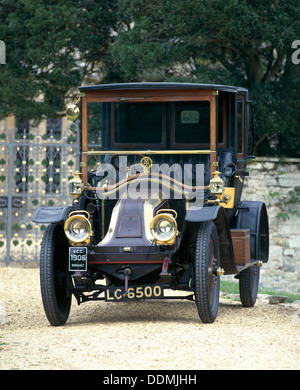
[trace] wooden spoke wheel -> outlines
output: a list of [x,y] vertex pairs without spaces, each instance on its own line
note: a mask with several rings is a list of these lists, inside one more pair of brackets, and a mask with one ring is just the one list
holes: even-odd
[[46,316],[51,325],[58,326],[65,324],[68,318],[71,306],[71,294],[68,290],[69,281],[68,280],[68,244],[62,226],[58,224],[50,224],[46,229],[42,240],[40,262],[40,279],[42,300]]
[[219,242],[216,228],[213,222],[209,221],[210,222],[201,223],[198,232],[196,242],[194,268],[194,283],[195,299],[199,316],[203,323],[213,323],[217,316],[219,303],[220,283],[220,279],[217,275],[217,269],[220,265]]

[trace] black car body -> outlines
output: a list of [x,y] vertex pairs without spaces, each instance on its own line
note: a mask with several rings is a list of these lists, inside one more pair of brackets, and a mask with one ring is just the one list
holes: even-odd
[[76,172],[70,182],[70,194],[74,199],[73,204],[63,208],[39,208],[33,219],[36,223],[49,223],[43,238],[41,250],[41,287],[45,312],[51,324],[60,325],[65,323],[69,315],[72,294],[76,297],[78,304],[91,300],[122,301],[140,299],[166,299],[165,290],[179,290],[191,292],[175,298],[195,300],[200,318],[205,323],[212,323],[217,316],[221,275],[235,275],[239,280],[242,306],[253,306],[256,300],[260,268],[268,259],[269,236],[267,209],[262,201],[241,201],[241,197],[246,171],[249,127],[249,103],[247,89],[230,86],[174,83],[132,83],[80,87],[80,100],[66,112],[74,120],[80,111],[81,133],[81,172]]

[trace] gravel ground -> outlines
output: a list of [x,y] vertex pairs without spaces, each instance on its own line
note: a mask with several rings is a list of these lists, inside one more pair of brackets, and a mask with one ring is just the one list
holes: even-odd
[[199,320],[195,303],[181,300],[122,303],[88,302],[79,306],[73,301],[70,316],[66,325],[61,327],[51,327],[44,314],[41,300],[38,269],[2,267],[0,273],[0,369],[4,370],[74,370],[87,369],[116,370],[145,369],[152,370],[253,369],[283,369],[298,370],[300,366],[300,307],[295,304],[270,305],[266,296],[260,296],[254,308],[243,308],[238,301],[221,294],[218,316],[214,324],[202,324]]

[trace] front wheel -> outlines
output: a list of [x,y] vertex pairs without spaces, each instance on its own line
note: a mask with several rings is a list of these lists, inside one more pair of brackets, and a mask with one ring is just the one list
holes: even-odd
[[200,223],[196,241],[194,268],[194,283],[195,299],[199,316],[203,323],[212,323],[215,321],[218,311],[220,287],[220,279],[217,275],[217,269],[220,265],[219,243],[218,236],[215,224],[211,221]]
[[71,295],[68,290],[68,271],[67,267],[68,263],[68,244],[62,226],[58,224],[49,224],[44,233],[41,246],[40,265],[40,279],[42,299],[45,313],[51,325],[57,326],[64,325],[68,318],[71,306]]

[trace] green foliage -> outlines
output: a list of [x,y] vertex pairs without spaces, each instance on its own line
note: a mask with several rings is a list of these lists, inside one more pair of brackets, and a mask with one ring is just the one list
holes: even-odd
[[13,113],[20,118],[39,121],[43,116],[53,117],[63,110],[65,97],[75,92],[83,77],[93,72],[96,65],[100,63],[111,37],[110,32],[115,22],[115,1],[97,0],[64,0],[64,2],[36,0],[29,1],[25,0],[0,0],[0,37],[6,44],[6,65],[1,65],[0,82],[0,118]]
[[274,156],[289,156],[300,157],[299,117],[300,107],[299,91],[300,85],[300,77],[299,66],[292,64],[292,42],[297,39],[300,28],[300,8],[293,0],[268,2],[237,0],[214,0],[210,1],[200,0],[191,1],[185,0],[152,0],[124,0],[119,2],[120,6],[119,11],[125,25],[111,49],[116,67],[123,71],[119,74],[120,81],[181,81],[237,85],[247,87],[250,92],[250,98],[253,102],[254,121],[256,129],[254,154]]
[[[45,116],[51,117],[63,111],[66,99],[75,95],[77,86],[83,83],[92,84],[107,82],[154,81],[179,81],[236,85],[248,88],[253,105],[253,117],[256,129],[254,153],[259,155],[300,157],[299,117],[300,109],[299,91],[300,87],[300,66],[292,63],[292,42],[299,39],[300,23],[300,6],[293,0],[272,0],[265,2],[257,0],[108,0],[66,0],[62,2],[37,0],[0,0],[0,37],[7,45],[7,64],[0,67],[0,118],[12,113],[21,118],[39,120]],[[74,142],[73,136],[67,141]]]

